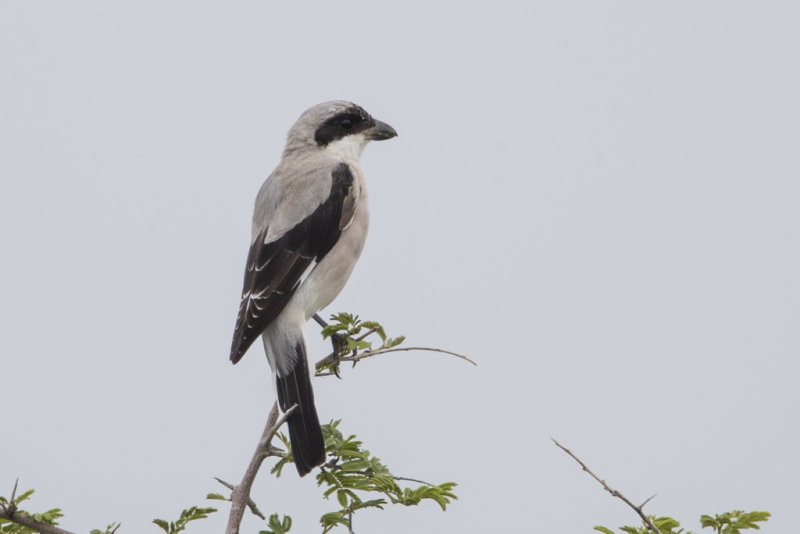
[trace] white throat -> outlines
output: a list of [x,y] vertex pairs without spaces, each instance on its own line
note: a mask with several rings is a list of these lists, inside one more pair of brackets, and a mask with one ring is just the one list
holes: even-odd
[[363,151],[369,140],[364,135],[360,134],[349,135],[330,143],[325,147],[325,151],[332,156],[343,159],[349,159],[359,161]]

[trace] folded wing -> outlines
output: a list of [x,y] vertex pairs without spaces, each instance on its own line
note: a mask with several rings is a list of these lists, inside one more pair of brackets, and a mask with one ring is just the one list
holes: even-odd
[[354,216],[356,205],[353,174],[347,163],[338,163],[331,171],[331,187],[329,195],[312,213],[281,235],[267,242],[268,227],[264,228],[254,239],[247,259],[242,296],[231,348],[230,359],[236,364],[252,344],[285,307],[306,276],[335,245],[342,233]]

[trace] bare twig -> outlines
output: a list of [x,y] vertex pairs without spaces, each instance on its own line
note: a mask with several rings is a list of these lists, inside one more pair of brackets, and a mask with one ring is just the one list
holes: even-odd
[[643,507],[658,495],[656,494],[654,494],[643,502],[640,506],[639,504],[639,508],[645,508]]
[[[245,507],[250,507],[251,511],[260,517],[265,518],[250,497],[250,490],[262,463],[265,458],[275,455],[280,455],[282,451],[272,446],[271,442],[280,427],[297,407],[296,404],[287,410],[282,417],[278,420],[278,407],[276,402],[270,413],[261,438],[240,484],[234,486],[216,477],[219,483],[232,490],[231,497],[231,510],[225,534],[238,534]],[[363,352],[359,354],[355,353],[344,357],[340,357],[340,362],[350,362],[355,363],[363,359],[391,352],[410,351],[414,350],[436,352],[452,355],[477,365],[474,361],[460,354],[440,349],[421,347],[392,347]],[[330,365],[335,360],[332,352],[316,364],[317,372],[326,365]],[[378,330],[373,328],[355,339],[356,342],[361,341]],[[314,315],[314,320],[323,327],[328,325],[319,315]],[[422,481],[398,477],[394,478],[398,480],[406,480],[431,485]],[[349,527],[352,533],[352,509]]]
[[[350,362],[355,363],[363,359],[387,353],[405,351],[424,351],[435,352],[452,355],[467,361],[476,366],[476,362],[465,356],[457,353],[441,349],[425,347],[391,347],[389,348],[379,349],[364,352],[354,355],[339,358],[341,363]],[[330,354],[315,364],[316,370],[318,371],[333,362],[333,356]],[[319,376],[325,376],[330,373],[326,373]]]
[[[260,445],[268,452],[264,457],[278,455],[281,453],[271,446],[271,442],[278,430],[287,420],[290,415],[297,409],[297,405],[294,404],[281,416],[268,432],[265,431],[266,435],[262,438]],[[277,407],[277,403],[274,404],[273,409],[274,411]]]
[[231,510],[225,534],[238,534],[241,521],[243,517],[245,508],[251,502],[250,495],[250,490],[262,463],[267,457],[280,454],[278,450],[271,446],[271,442],[277,431],[291,413],[296,409],[296,405],[289,408],[279,420],[278,415],[278,406],[276,401],[271,410],[266,425],[249,465],[240,484],[234,487],[231,494]]
[[621,499],[639,515],[651,531],[657,534],[662,534],[658,528],[653,523],[648,516],[644,513],[642,509],[655,495],[646,500],[641,506],[636,506],[620,492],[611,488],[605,481],[601,479],[595,474],[573,453],[554,439],[551,438],[556,445],[574,459],[582,468],[585,471],[601,484],[605,490],[609,492],[612,496]]

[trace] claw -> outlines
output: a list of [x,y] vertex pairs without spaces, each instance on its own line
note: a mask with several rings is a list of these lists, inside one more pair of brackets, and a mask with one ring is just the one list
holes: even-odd
[[347,341],[346,336],[339,334],[333,334],[331,337],[333,348],[333,364],[332,368],[336,377],[341,379],[339,372],[340,360],[341,356],[347,348]]
[[[340,359],[342,355],[345,351],[347,346],[347,336],[337,333],[331,335],[331,339],[333,348],[332,352],[333,356],[333,364],[332,366],[333,372],[336,377],[342,379],[339,373]],[[312,317],[320,326],[324,328],[328,326],[328,323],[317,314]]]

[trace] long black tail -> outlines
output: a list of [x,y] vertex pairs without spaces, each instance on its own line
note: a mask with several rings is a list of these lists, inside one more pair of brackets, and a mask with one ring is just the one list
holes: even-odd
[[280,407],[284,411],[297,403],[297,408],[289,417],[287,422],[294,461],[300,476],[304,476],[315,467],[325,463],[325,445],[314,401],[314,396],[309,373],[305,347],[301,340],[295,347],[296,364],[293,370],[285,376],[277,375],[277,390]]

